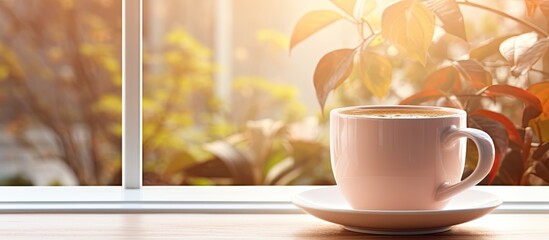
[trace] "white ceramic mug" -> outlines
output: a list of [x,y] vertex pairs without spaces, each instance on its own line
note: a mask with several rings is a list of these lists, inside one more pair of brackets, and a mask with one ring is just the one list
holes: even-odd
[[[489,135],[478,129],[466,128],[466,112],[458,109],[424,106],[395,106],[360,106],[334,109],[330,113],[330,145],[332,169],[338,186],[344,197],[354,209],[365,210],[432,210],[443,209],[451,197],[477,184],[489,173],[494,161],[494,148],[492,140]],[[479,161],[476,168],[470,176],[461,181],[465,162],[466,138],[473,140],[479,150]]]

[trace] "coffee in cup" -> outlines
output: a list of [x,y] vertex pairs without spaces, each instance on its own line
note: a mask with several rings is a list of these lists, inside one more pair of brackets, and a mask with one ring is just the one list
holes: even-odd
[[[493,164],[494,150],[492,139],[483,131],[466,127],[466,112],[458,109],[422,106],[359,106],[335,109],[330,112],[330,147],[332,168],[338,187],[347,201],[354,209],[365,210],[435,210],[444,208],[451,198],[477,184],[488,174]],[[479,162],[472,174],[462,181],[466,149],[466,138],[473,140],[479,150]]]
[[423,118],[438,117],[456,114],[452,112],[439,110],[440,111],[435,111],[428,109],[372,109],[357,108],[351,109],[339,112],[344,115],[363,116],[367,117],[388,118]]

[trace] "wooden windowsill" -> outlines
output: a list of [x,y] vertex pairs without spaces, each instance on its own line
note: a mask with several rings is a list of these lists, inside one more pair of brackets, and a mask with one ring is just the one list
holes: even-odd
[[[51,214],[0,214],[0,236],[12,239],[157,239],[209,239],[214,238],[253,239],[280,238],[291,239],[395,239],[395,236],[389,237],[359,234],[347,231],[337,225],[323,221],[305,214],[191,214],[177,213],[171,214],[141,213],[119,214],[115,213],[71,214]],[[450,231],[438,234],[421,236],[421,238],[434,239],[547,239],[549,232],[547,225],[549,221],[549,214],[490,214],[474,221],[455,226]]]

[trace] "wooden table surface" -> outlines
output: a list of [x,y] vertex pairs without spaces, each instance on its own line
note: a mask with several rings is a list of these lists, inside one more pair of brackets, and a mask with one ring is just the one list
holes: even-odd
[[477,220],[453,227],[450,231],[438,234],[406,237],[382,236],[359,234],[347,231],[337,225],[326,222],[304,214],[140,214],[0,214],[0,239],[155,239],[303,239],[473,239],[477,240],[488,239],[549,239],[549,214],[491,214]]

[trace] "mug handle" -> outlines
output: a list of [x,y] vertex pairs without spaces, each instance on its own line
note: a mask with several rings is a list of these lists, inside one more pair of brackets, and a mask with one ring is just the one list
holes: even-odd
[[466,137],[472,140],[477,146],[479,155],[478,164],[472,174],[462,181],[451,185],[447,182],[443,183],[439,188],[437,192],[436,199],[440,201],[448,199],[453,196],[477,184],[487,176],[491,169],[494,162],[494,157],[495,153],[493,142],[490,136],[486,133],[480,130],[471,128],[459,128],[455,126],[451,126],[448,130],[443,132],[443,144],[449,144],[462,137]]

